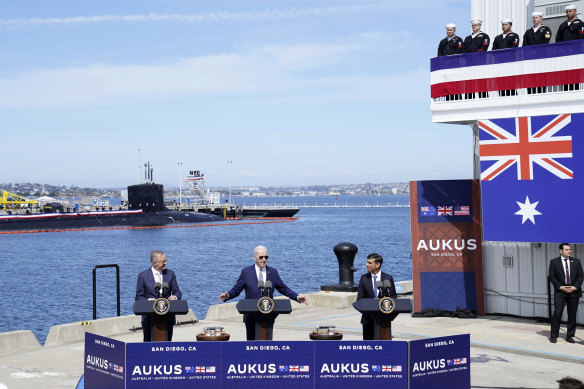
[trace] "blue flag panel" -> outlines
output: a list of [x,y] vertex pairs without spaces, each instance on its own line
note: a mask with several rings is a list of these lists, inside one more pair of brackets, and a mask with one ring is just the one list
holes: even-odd
[[124,342],[86,332],[85,337],[85,350],[84,373],[84,387],[88,389],[97,388],[109,388],[114,389],[119,388],[123,389],[124,387],[126,351]]
[[439,389],[443,388],[456,389],[467,389],[471,387],[470,374],[470,334],[460,335],[410,341],[410,363],[409,367],[410,383],[410,389]]
[[472,180],[462,180],[434,181],[417,181],[418,207],[418,223],[472,222]]
[[408,380],[407,371],[407,342],[403,341],[382,342],[376,341],[317,341],[315,352],[316,358],[315,387],[320,388],[349,389],[371,387],[407,389]]
[[222,388],[276,388],[281,389],[286,388],[297,389],[314,387],[314,342],[301,342],[257,341],[253,342],[224,342],[223,347]]
[[128,343],[126,350],[127,360],[126,389],[167,388],[221,388],[220,370],[221,366],[221,342],[150,342],[148,343]]
[[584,191],[584,114],[564,114],[549,116],[524,117],[479,121],[480,137],[480,153],[484,240],[494,241],[549,242],[584,243],[584,234],[578,224],[584,217],[584,207],[579,205]]

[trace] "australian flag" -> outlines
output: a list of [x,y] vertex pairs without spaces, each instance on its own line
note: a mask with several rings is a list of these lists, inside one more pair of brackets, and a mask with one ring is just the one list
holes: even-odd
[[550,116],[524,117],[479,121],[480,138],[481,189],[482,195],[484,240],[493,241],[549,242],[584,243],[584,235],[578,225],[584,217],[584,208],[580,206],[584,185],[584,114],[563,114]]

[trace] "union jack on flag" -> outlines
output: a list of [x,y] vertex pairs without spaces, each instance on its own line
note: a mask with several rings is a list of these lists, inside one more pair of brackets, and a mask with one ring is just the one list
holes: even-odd
[[203,366],[196,366],[196,372],[199,373],[204,373],[205,371],[205,367]]
[[514,165],[516,165],[518,180],[534,180],[533,167],[534,163],[539,165],[551,173],[562,179],[573,179],[574,175],[572,170],[555,160],[555,158],[572,158],[572,136],[557,136],[555,135],[571,122],[571,114],[564,114],[557,116],[541,128],[532,128],[531,117],[520,117],[516,118],[515,128],[509,131],[488,120],[479,121],[479,128],[492,136],[495,140],[480,140],[480,161],[496,161],[481,173],[481,180],[486,181],[493,180],[500,174]]
[[453,207],[451,206],[438,206],[437,209],[437,213],[442,216],[453,215]]
[[584,189],[584,113],[567,113],[556,115],[507,118],[479,121],[482,219],[483,229],[483,240],[521,242],[564,242],[584,243],[580,225],[584,217],[581,197]]
[[392,370],[392,366],[388,365],[382,365],[382,371],[385,372],[391,372]]
[[289,367],[289,371],[292,372],[298,372],[299,370],[299,366],[297,365],[290,365]]

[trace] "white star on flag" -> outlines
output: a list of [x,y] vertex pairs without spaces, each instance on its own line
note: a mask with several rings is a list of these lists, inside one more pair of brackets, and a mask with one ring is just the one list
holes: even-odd
[[516,202],[521,209],[514,214],[522,216],[522,225],[529,219],[535,226],[535,220],[534,216],[538,215],[542,215],[542,213],[536,210],[537,204],[538,206],[539,201],[531,203],[527,195],[524,203],[517,201]]

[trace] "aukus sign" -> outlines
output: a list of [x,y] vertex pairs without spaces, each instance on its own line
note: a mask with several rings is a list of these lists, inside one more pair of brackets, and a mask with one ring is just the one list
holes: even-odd
[[365,387],[418,388],[470,388],[470,335],[460,335],[411,341],[313,341],[197,342],[126,343],[86,332],[85,346],[84,383],[86,389],[101,388],[234,388],[333,388],[337,389]]

